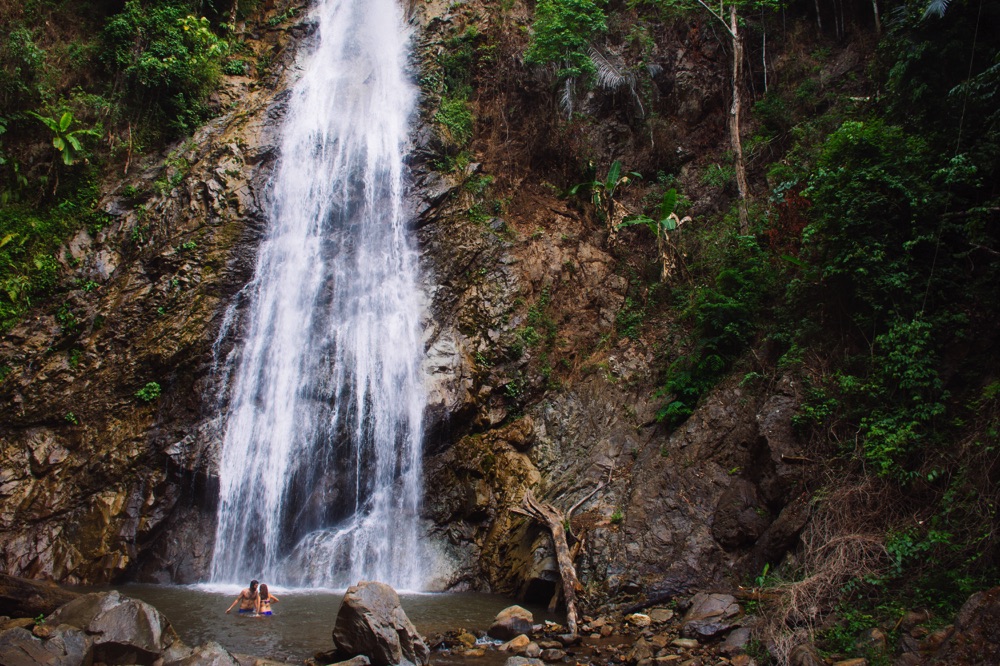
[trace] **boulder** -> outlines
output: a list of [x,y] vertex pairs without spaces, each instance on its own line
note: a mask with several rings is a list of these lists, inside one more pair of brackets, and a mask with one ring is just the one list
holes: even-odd
[[359,655],[366,655],[374,666],[386,666],[393,665],[414,666],[428,663],[430,653],[425,641],[410,621],[401,607],[398,595],[390,586],[376,582],[362,582],[347,590],[336,619],[333,636],[336,652],[345,659]]
[[[935,655],[935,663],[983,665],[1000,663],[1000,586],[973,594],[964,604],[956,617],[953,631],[942,643]],[[929,646],[933,644],[929,639],[935,634],[931,634],[924,642]]]
[[626,622],[636,627],[641,628],[649,627],[652,623],[652,618],[648,615],[640,613],[635,613],[625,617]]
[[50,582],[44,582],[0,574],[0,615],[5,615],[17,618],[33,618],[39,615],[49,615],[59,607],[78,597],[77,593],[68,591]]
[[674,610],[663,608],[654,608],[649,610],[648,614],[653,624],[663,624],[673,619],[674,615]]
[[820,655],[815,645],[809,643],[805,643],[796,646],[790,651],[788,659],[789,666],[826,666],[826,663]]
[[499,651],[521,653],[531,642],[530,638],[526,635],[522,634],[513,638],[509,641],[501,645],[498,649]]
[[744,627],[735,630],[729,633],[719,648],[719,652],[724,655],[735,655],[743,652],[751,637],[751,629]]
[[178,660],[170,661],[165,661],[164,666],[240,666],[240,661],[220,644],[213,640],[192,650],[190,655]]
[[545,666],[545,663],[539,659],[516,656],[510,658],[505,662],[505,666]]
[[740,608],[733,596],[725,594],[716,594],[698,593],[692,598],[690,607],[684,617],[681,632],[683,636],[690,638],[710,638],[718,636],[731,630],[737,626],[736,620],[740,613]]
[[531,612],[519,606],[515,605],[502,610],[497,616],[487,632],[489,636],[501,640],[508,641],[519,635],[524,634],[530,635],[533,629],[533,616]]
[[123,664],[151,665],[179,639],[169,622],[158,610],[144,602],[122,596],[116,591],[88,594],[79,597],[55,611],[46,621],[52,625],[66,624],[83,630],[93,641],[95,661],[110,665]]
[[19,627],[0,632],[0,664],[7,666],[34,666],[38,664],[44,664],[48,666],[77,666],[90,663],[92,658],[92,639],[78,629],[65,625],[60,625],[51,632],[49,638],[45,640],[40,639],[25,629]]

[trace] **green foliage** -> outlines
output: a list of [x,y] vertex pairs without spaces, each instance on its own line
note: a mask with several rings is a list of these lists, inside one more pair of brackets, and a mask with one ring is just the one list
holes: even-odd
[[763,250],[754,238],[736,236],[737,242],[726,257],[711,286],[694,291],[686,314],[694,323],[694,344],[691,352],[675,360],[668,369],[666,382],[657,394],[669,399],[657,414],[658,419],[676,427],[690,416],[701,397],[723,377],[754,340],[762,307],[774,290],[777,276],[768,262]]
[[103,224],[104,214],[95,209],[97,190],[93,183],[87,183],[76,192],[73,198],[65,199],[49,208],[26,204],[10,204],[0,208],[0,331],[6,332],[21,318],[28,308],[56,292],[61,282],[63,269],[56,257],[62,255],[61,248],[65,240],[80,229]]
[[43,95],[42,82],[43,71],[45,67],[45,52],[36,45],[31,30],[23,26],[15,26],[0,38],[0,115],[8,116],[39,105]]
[[149,382],[135,393],[136,398],[145,403],[150,403],[158,399],[161,394],[161,386],[156,382]]
[[464,99],[443,97],[434,118],[446,131],[448,136],[456,147],[460,149],[466,146],[473,136],[474,118],[472,111],[469,105]]
[[617,226],[619,230],[630,226],[639,225],[646,226],[655,237],[664,231],[672,231],[676,229],[679,221],[675,213],[678,197],[676,189],[672,188],[665,192],[659,205],[656,218],[640,215],[634,216],[625,220]]
[[620,160],[616,160],[610,166],[604,178],[595,178],[573,186],[567,193],[571,196],[575,196],[579,193],[585,191],[591,195],[591,201],[603,219],[610,224],[614,218],[615,195],[618,188],[626,186],[635,179],[641,179],[642,175],[637,172],[623,172],[623,167]]
[[558,75],[561,79],[576,78],[593,74],[594,66],[589,55],[589,46],[595,36],[607,30],[603,0],[539,0],[535,9],[532,38],[525,55],[526,62],[537,64],[556,64],[559,68]]
[[226,61],[222,67],[222,71],[226,74],[232,76],[245,76],[248,72],[248,68],[246,60],[239,58],[233,58]]
[[101,133],[93,129],[83,129],[69,130],[75,120],[73,114],[67,110],[61,116],[49,118],[34,112],[28,111],[29,115],[35,118],[48,128],[52,134],[51,143],[61,158],[62,163],[67,166],[71,166],[79,160],[86,157],[86,153],[81,140],[87,138],[100,138]]
[[103,34],[104,60],[121,78],[123,89],[123,101],[138,110],[150,108],[177,133],[188,131],[208,114],[203,102],[219,80],[223,60],[229,51],[228,43],[214,33],[207,18],[192,16],[186,4],[177,0],[149,6],[135,0],[128,0],[123,10],[108,21]]
[[610,521],[612,525],[617,525],[622,523],[624,519],[624,513],[620,510],[615,510],[610,517]]
[[627,296],[621,309],[617,312],[615,321],[617,331],[620,336],[629,338],[634,340],[639,338],[644,320],[646,316],[646,311],[642,304],[638,302],[630,296]]

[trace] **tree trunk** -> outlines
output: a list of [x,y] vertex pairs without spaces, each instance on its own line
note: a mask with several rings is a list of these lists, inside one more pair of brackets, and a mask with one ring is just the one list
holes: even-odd
[[514,509],[513,512],[530,517],[546,525],[551,533],[562,584],[562,591],[566,607],[568,631],[575,637],[578,633],[577,592],[583,588],[577,577],[572,555],[568,543],[565,523],[566,517],[551,505],[538,503],[529,489],[525,496],[522,506]]
[[729,121],[729,128],[732,147],[734,153],[735,171],[739,197],[739,208],[740,234],[749,235],[749,215],[747,202],[749,193],[740,133],[741,91],[741,87],[743,56],[743,39],[738,27],[738,17],[736,5],[732,4],[730,8],[730,28],[733,45],[732,100]]

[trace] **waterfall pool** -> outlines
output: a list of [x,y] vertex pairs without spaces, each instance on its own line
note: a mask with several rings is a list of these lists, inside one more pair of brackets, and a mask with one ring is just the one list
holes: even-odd
[[[315,654],[332,648],[332,630],[344,591],[271,588],[271,592],[281,600],[273,606],[274,615],[269,617],[240,616],[234,611],[227,615],[225,611],[239,593],[239,587],[219,585],[193,586],[168,586],[132,584],[114,587],[122,594],[151,604],[167,617],[184,642],[193,646],[214,640],[232,652],[297,663]],[[412,594],[403,592],[400,596],[404,610],[422,635],[429,639],[438,633],[463,628],[474,632],[487,629],[499,611],[518,602],[501,596],[480,593]],[[561,619],[542,608],[526,606],[534,614],[536,622]],[[452,660],[436,653],[432,657],[432,664],[445,664]],[[489,661],[478,660],[477,664],[487,665]]]

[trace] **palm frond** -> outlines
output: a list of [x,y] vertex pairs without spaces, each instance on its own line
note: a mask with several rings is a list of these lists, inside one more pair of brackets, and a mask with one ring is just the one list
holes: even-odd
[[616,65],[605,55],[592,45],[589,50],[590,59],[595,68],[595,72],[598,86],[606,90],[613,91],[628,89],[640,109],[640,115],[645,115],[642,103],[636,89],[637,80],[635,73],[622,66]]
[[563,90],[560,99],[560,106],[567,118],[571,116],[574,110],[574,100],[575,78],[567,78],[564,84]]
[[925,10],[923,17],[925,19],[931,16],[943,17],[950,3],[950,0],[930,0]]
[[597,84],[604,89],[614,90],[627,87],[634,88],[635,82],[635,75],[629,71],[615,65],[602,53],[592,45],[589,50],[589,54],[596,71]]

